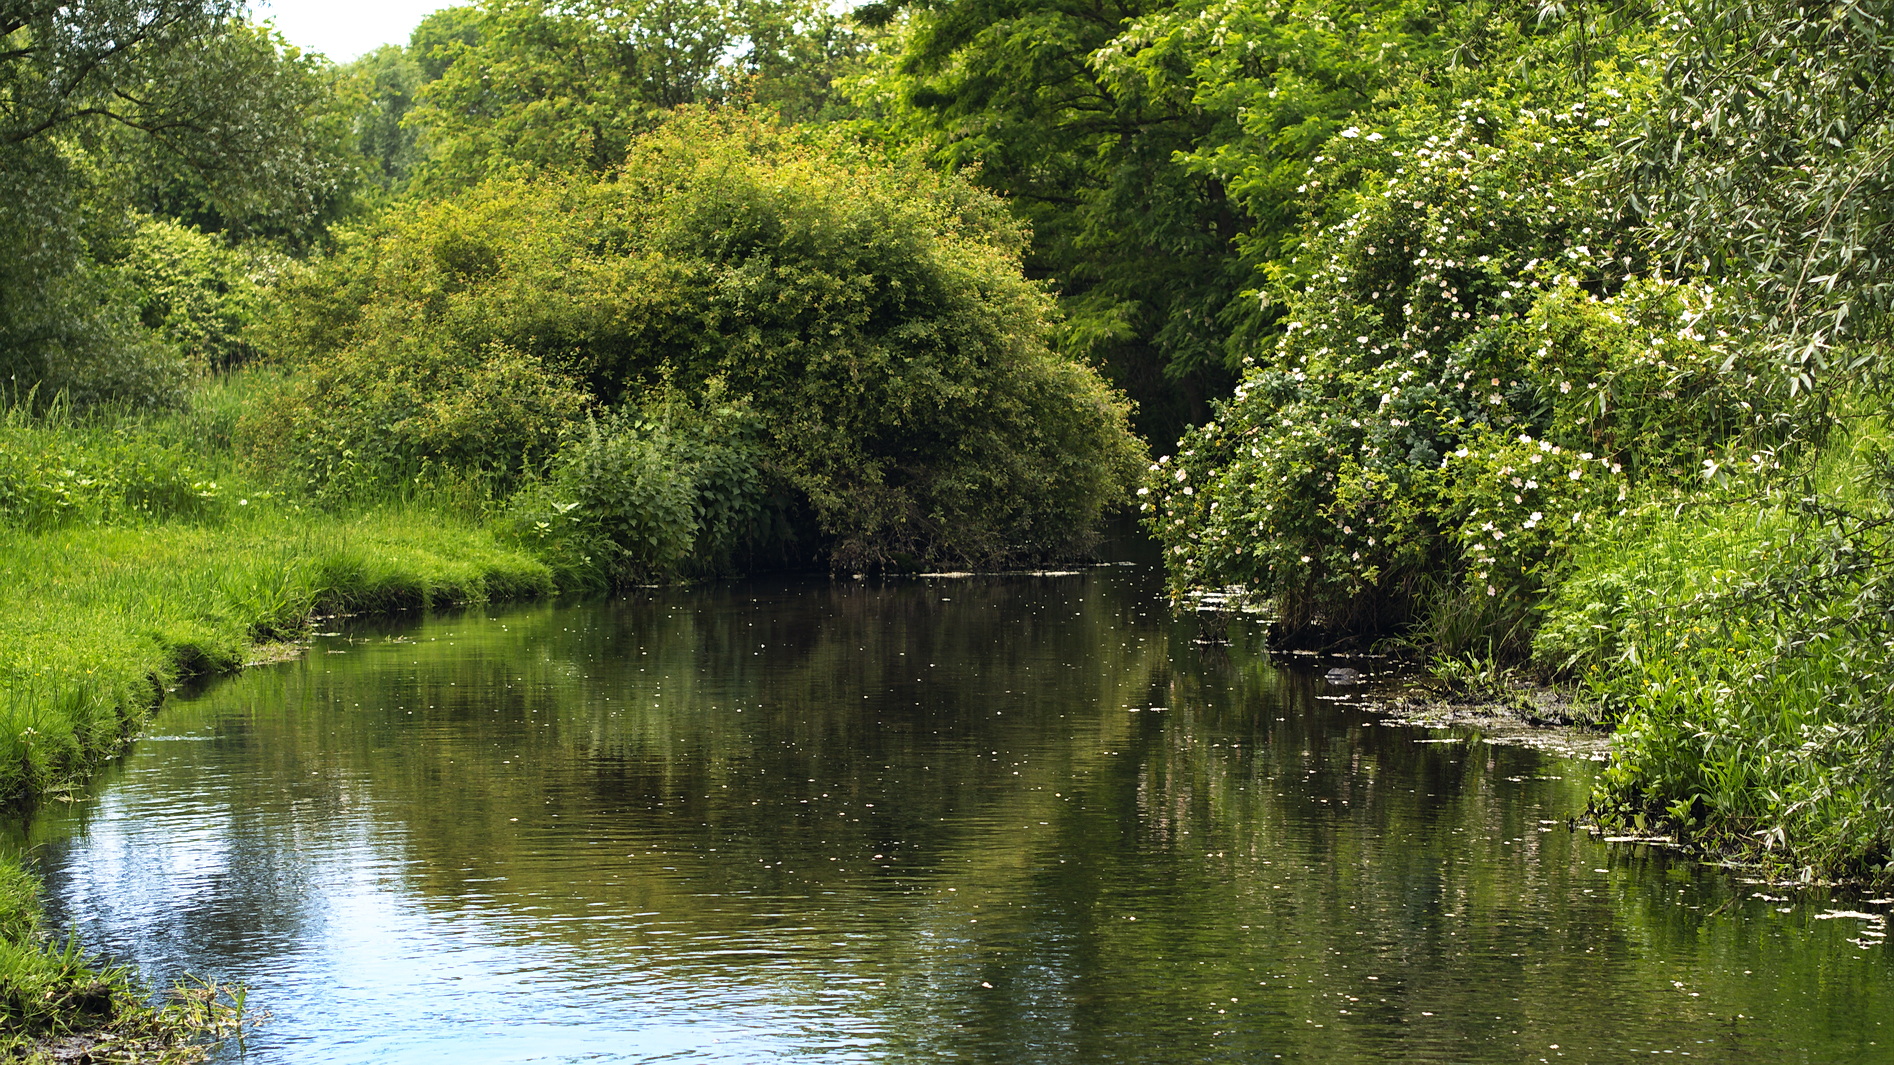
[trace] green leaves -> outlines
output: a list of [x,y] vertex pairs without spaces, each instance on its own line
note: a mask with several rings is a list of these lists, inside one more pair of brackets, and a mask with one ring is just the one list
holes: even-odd
[[1745,287],[1755,304],[1757,327],[1771,334],[1791,365],[1791,387],[1806,391],[1869,369],[1885,374],[1890,301],[1894,301],[1894,218],[1886,208],[1894,187],[1894,6],[1880,0],[1855,0],[1819,5],[1772,0],[1729,4],[1678,3],[1667,16],[1679,37],[1665,70],[1664,92],[1625,144],[1622,172],[1637,194],[1652,237],[1677,271],[1709,273]]
[[[651,389],[675,389],[691,405],[719,400],[753,415],[756,457],[718,474],[735,495],[696,514],[706,533],[743,524],[750,476],[775,500],[777,533],[814,539],[835,566],[877,567],[900,555],[977,563],[1082,550],[1098,517],[1136,476],[1138,445],[1125,429],[1125,405],[1090,371],[1047,350],[1050,316],[1046,295],[1019,274],[1020,231],[998,202],[956,178],[871,159],[845,142],[786,131],[742,116],[687,113],[637,142],[613,180],[491,181],[450,202],[414,204],[389,214],[321,273],[297,284],[276,328],[303,363],[302,384],[252,430],[258,453],[324,481],[335,470],[382,478],[415,476],[423,462],[466,464],[468,454],[512,483],[548,468],[542,427],[558,426],[574,385],[593,403],[648,418]],[[459,457],[423,428],[451,424],[439,412],[465,391],[482,353],[502,351],[520,376],[479,396],[545,396],[472,437],[480,447]],[[616,463],[649,454],[628,442],[599,448]]]
[[[180,334],[169,310],[155,307],[150,277],[127,277],[119,265],[129,248],[137,275],[144,234],[135,233],[134,212],[177,218],[229,237],[265,237],[305,249],[352,203],[354,168],[325,63],[290,50],[272,31],[236,21],[234,5],[217,2],[108,2],[73,6],[25,0],[0,12],[0,379],[18,396],[37,388],[42,402],[62,391],[79,404],[116,399],[144,405],[176,402],[183,368],[173,345],[203,348],[211,333]],[[214,347],[232,348],[238,308],[224,301]]]
[[1165,547],[1175,587],[1239,584],[1274,600],[1286,635],[1407,631],[1450,652],[1467,638],[1523,658],[1542,596],[1557,584],[1569,547],[1622,505],[1634,484],[1694,481],[1703,458],[1743,441],[1748,466],[1768,465],[1785,431],[1783,397],[1761,387],[1768,360],[1728,335],[1736,320],[1721,292],[1628,274],[1640,256],[1590,177],[1621,110],[1627,75],[1597,75],[1585,97],[1566,89],[1518,99],[1502,92],[1463,99],[1444,114],[1424,94],[1374,128],[1343,127],[1308,174],[1309,194],[1351,204],[1351,212],[1309,234],[1296,263],[1282,272],[1283,336],[1253,363],[1231,401],[1159,468],[1146,516]]
[[419,189],[442,195],[492,177],[547,171],[600,174],[619,166],[633,138],[657,126],[666,112],[685,105],[725,102],[753,92],[757,99],[799,117],[823,110],[832,65],[852,54],[852,41],[832,17],[807,0],[640,0],[634,3],[550,3],[545,0],[487,0],[457,11],[451,22],[430,22],[417,31],[415,50],[429,75],[405,124],[422,133],[426,156],[415,170]]
[[1098,364],[1139,403],[1139,426],[1152,438],[1168,438],[1204,413],[1204,399],[1228,385],[1229,364],[1220,317],[1241,281],[1232,274],[1232,239],[1245,227],[1218,182],[1175,165],[1174,156],[1194,149],[1209,123],[1185,92],[1133,75],[1118,76],[1101,63],[1134,19],[1167,9],[1167,3],[1112,4],[949,0],[909,5],[892,53],[858,90],[873,89],[886,101],[895,137],[923,145],[937,165],[966,169],[973,180],[1005,197],[1034,233],[1026,270],[1057,285],[1064,317],[1062,350]]

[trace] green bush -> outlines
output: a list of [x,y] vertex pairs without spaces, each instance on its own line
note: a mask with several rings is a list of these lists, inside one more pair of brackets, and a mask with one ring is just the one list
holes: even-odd
[[551,458],[563,429],[584,411],[588,399],[567,376],[496,340],[471,350],[450,347],[436,334],[386,336],[374,344],[347,348],[303,367],[238,424],[237,445],[261,466],[319,502],[332,504],[374,497],[376,492],[446,478],[474,477],[504,490]]
[[96,206],[88,202],[74,154],[42,139],[0,146],[0,263],[0,402],[17,403],[32,397],[44,406],[59,399],[78,408],[109,401],[149,407],[175,406],[183,397],[188,369],[174,348],[140,326],[124,276],[94,259],[92,244],[105,242]]
[[250,360],[256,354],[245,332],[264,301],[264,289],[257,279],[275,272],[267,254],[259,251],[237,251],[186,225],[154,218],[138,220],[120,266],[131,285],[141,322],[201,368],[225,370]]
[[1894,537],[1894,477],[1883,419],[1849,419],[1805,477],[1785,480],[1760,461],[1717,471],[1722,487],[1650,495],[1573,552],[1571,574],[1552,595],[1534,656],[1577,677],[1594,703],[1619,721],[1616,755],[1600,781],[1598,813],[1631,829],[1677,831],[1719,848],[1805,867],[1814,875],[1846,875],[1884,880],[1894,877],[1894,718],[1889,712],[1894,662]]
[[[1049,351],[1050,298],[1020,274],[1022,235],[999,202],[957,178],[865,158],[849,146],[727,115],[685,114],[640,142],[612,180],[492,181],[448,203],[416,203],[391,212],[311,278],[292,284],[273,334],[303,376],[247,430],[253,454],[325,487],[347,477],[390,483],[431,464],[546,473],[557,423],[572,423],[583,398],[627,414],[662,384],[700,404],[714,386],[754,415],[757,477],[782,514],[807,511],[834,566],[887,566],[908,558],[987,562],[1084,550],[1099,517],[1136,479],[1140,448],[1126,428],[1127,408],[1092,371]],[[451,402],[477,364],[501,352],[534,402],[458,451],[422,431],[433,405]]]
[[1231,400],[1158,466],[1146,512],[1179,587],[1238,583],[1274,600],[1286,634],[1407,632],[1440,651],[1525,654],[1543,597],[1574,538],[1617,510],[1639,479],[1693,476],[1704,458],[1738,442],[1761,446],[1780,441],[1791,425],[1781,390],[1765,388],[1766,360],[1719,333],[1714,290],[1658,279],[1626,279],[1632,249],[1604,244],[1611,221],[1577,179],[1609,122],[1578,102],[1562,112],[1468,100],[1437,135],[1399,128],[1346,139],[1367,145],[1334,165],[1361,182],[1354,214],[1316,235],[1302,261],[1317,264],[1289,295],[1285,333],[1265,361],[1256,359]]
[[568,433],[548,477],[523,489],[511,503],[516,533],[554,563],[568,582],[620,583],[682,572],[727,573],[742,568],[744,550],[768,539],[771,532],[754,416],[744,405],[718,402],[721,391],[713,381],[704,410],[695,408],[674,393],[663,393],[636,410],[626,409],[590,418]]

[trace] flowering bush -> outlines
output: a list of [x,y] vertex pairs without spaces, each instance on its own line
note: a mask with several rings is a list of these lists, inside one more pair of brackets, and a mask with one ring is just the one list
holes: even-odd
[[1175,587],[1238,584],[1273,599],[1287,636],[1322,628],[1374,633],[1430,621],[1429,642],[1453,648],[1475,639],[1523,652],[1538,603],[1572,539],[1625,501],[1636,477],[1681,477],[1731,441],[1766,442],[1781,410],[1762,387],[1762,358],[1729,338],[1712,289],[1629,275],[1636,252],[1603,236],[1618,231],[1580,180],[1611,122],[1580,103],[1558,112],[1467,101],[1439,134],[1345,130],[1333,169],[1370,170],[1353,214],[1315,235],[1299,261],[1307,275],[1288,293],[1284,333],[1211,420],[1153,467],[1144,513],[1164,547]]

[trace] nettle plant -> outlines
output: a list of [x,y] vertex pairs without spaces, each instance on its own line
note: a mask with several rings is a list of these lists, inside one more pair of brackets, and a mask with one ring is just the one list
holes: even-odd
[[1571,540],[1624,501],[1636,476],[1693,472],[1697,457],[1770,419],[1758,400],[1759,360],[1719,332],[1712,290],[1629,275],[1637,259],[1581,177],[1612,123],[1579,104],[1555,113],[1467,102],[1432,136],[1346,132],[1335,167],[1370,170],[1353,214],[1313,236],[1298,263],[1314,265],[1291,295],[1284,331],[1265,360],[1254,359],[1231,400],[1155,466],[1143,509],[1164,546],[1174,587],[1241,585],[1273,600],[1285,636],[1328,630],[1387,632],[1427,622],[1426,642],[1454,650],[1477,638],[1519,652],[1529,639],[1534,608]]

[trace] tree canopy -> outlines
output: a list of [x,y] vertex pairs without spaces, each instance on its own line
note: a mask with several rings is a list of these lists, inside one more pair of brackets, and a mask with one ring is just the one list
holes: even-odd
[[422,132],[428,151],[417,175],[422,189],[438,194],[493,176],[547,169],[602,173],[620,164],[634,136],[655,126],[665,112],[683,105],[730,101],[747,93],[798,118],[821,111],[830,65],[849,54],[851,40],[836,18],[809,0],[748,0],[710,3],[652,0],[633,4],[553,3],[546,0],[488,0],[477,5],[435,14],[416,34],[414,50],[424,52],[425,81],[409,121]]
[[231,5],[213,2],[107,2],[77,6],[27,1],[7,3],[0,14],[0,242],[9,252],[0,259],[0,372],[14,392],[64,392],[78,402],[115,397],[145,403],[171,399],[184,371],[180,353],[165,337],[140,330],[133,292],[116,268],[134,228],[128,209],[173,216],[236,236],[261,234],[306,247],[345,209],[354,172],[328,75],[320,63],[302,57],[272,34],[239,22]]
[[[788,135],[754,119],[685,113],[637,141],[622,167],[606,176],[487,182],[458,197],[387,216],[298,289],[281,316],[281,344],[299,354],[299,380],[250,431],[259,457],[309,478],[317,489],[411,478],[433,468],[486,468],[513,485],[551,469],[561,428],[581,408],[629,413],[614,432],[670,424],[662,410],[695,409],[706,440],[721,439],[733,416],[753,427],[755,500],[780,499],[764,525],[788,531],[807,514],[821,555],[837,566],[885,566],[910,561],[987,561],[1055,555],[1083,545],[1102,510],[1126,492],[1139,463],[1122,404],[1090,370],[1049,350],[1050,306],[1018,270],[1022,233],[1000,203],[954,176],[880,162],[832,139]],[[568,443],[591,463],[604,445],[585,433]]]

